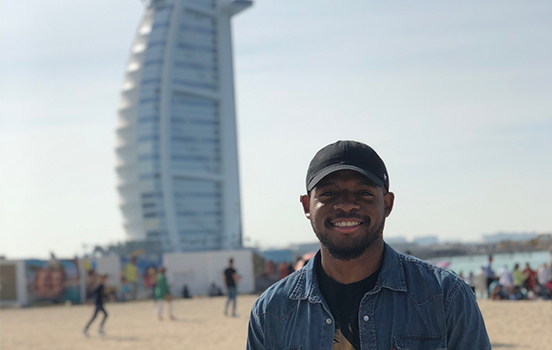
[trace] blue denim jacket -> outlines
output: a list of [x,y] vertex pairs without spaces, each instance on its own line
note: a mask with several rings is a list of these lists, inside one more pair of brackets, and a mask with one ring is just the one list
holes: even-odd
[[[359,309],[359,326],[361,349],[410,349],[460,349],[464,350],[491,349],[483,319],[472,291],[466,283],[453,273],[415,258],[398,253],[385,243],[383,262],[376,286],[363,297]],[[307,349],[311,350],[332,349],[335,329],[335,321],[319,289],[314,262],[312,258],[304,268],[283,279],[266,290],[255,303],[251,312],[248,334],[247,349],[253,350],[262,349],[276,350]]]

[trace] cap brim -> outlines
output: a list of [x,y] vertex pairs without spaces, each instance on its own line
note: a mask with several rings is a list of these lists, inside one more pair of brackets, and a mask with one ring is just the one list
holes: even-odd
[[343,170],[350,170],[355,171],[367,177],[371,181],[379,187],[383,187],[384,183],[382,180],[375,175],[371,173],[367,172],[360,168],[352,165],[344,164],[337,164],[325,168],[318,173],[309,183],[307,187],[307,191],[311,191],[323,178],[335,172]]

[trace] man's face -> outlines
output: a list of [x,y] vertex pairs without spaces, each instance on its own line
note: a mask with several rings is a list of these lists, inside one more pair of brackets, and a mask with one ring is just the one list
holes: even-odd
[[310,220],[315,233],[322,244],[334,258],[346,261],[360,257],[373,242],[381,240],[385,219],[391,212],[395,196],[381,187],[378,187],[361,174],[357,172],[348,170],[342,170],[329,175],[319,182],[309,195],[300,196],[306,217]]

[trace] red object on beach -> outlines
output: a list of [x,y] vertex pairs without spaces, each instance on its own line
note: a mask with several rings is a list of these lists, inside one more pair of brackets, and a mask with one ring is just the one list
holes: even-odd
[[446,261],[441,261],[436,263],[436,266],[443,268],[448,268],[451,264],[450,262]]
[[307,253],[302,256],[301,259],[298,260],[295,266],[295,271],[300,270],[305,264],[307,262],[315,256],[317,254],[314,252],[310,252],[312,253]]
[[316,252],[309,252],[311,253],[307,253],[302,256],[302,259],[305,261],[307,261],[313,258],[316,254]]

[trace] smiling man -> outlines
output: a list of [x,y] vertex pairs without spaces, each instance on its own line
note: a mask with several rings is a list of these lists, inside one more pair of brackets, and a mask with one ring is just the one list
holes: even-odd
[[482,317],[473,293],[464,281],[450,272],[412,257],[399,254],[383,241],[384,222],[393,210],[394,194],[389,191],[389,178],[383,161],[371,147],[355,141],[339,141],[323,148],[316,154],[309,165],[306,181],[307,194],[300,197],[304,212],[321,244],[321,249],[305,267],[270,287],[256,302],[251,311],[247,349],[427,349],[491,349]]

